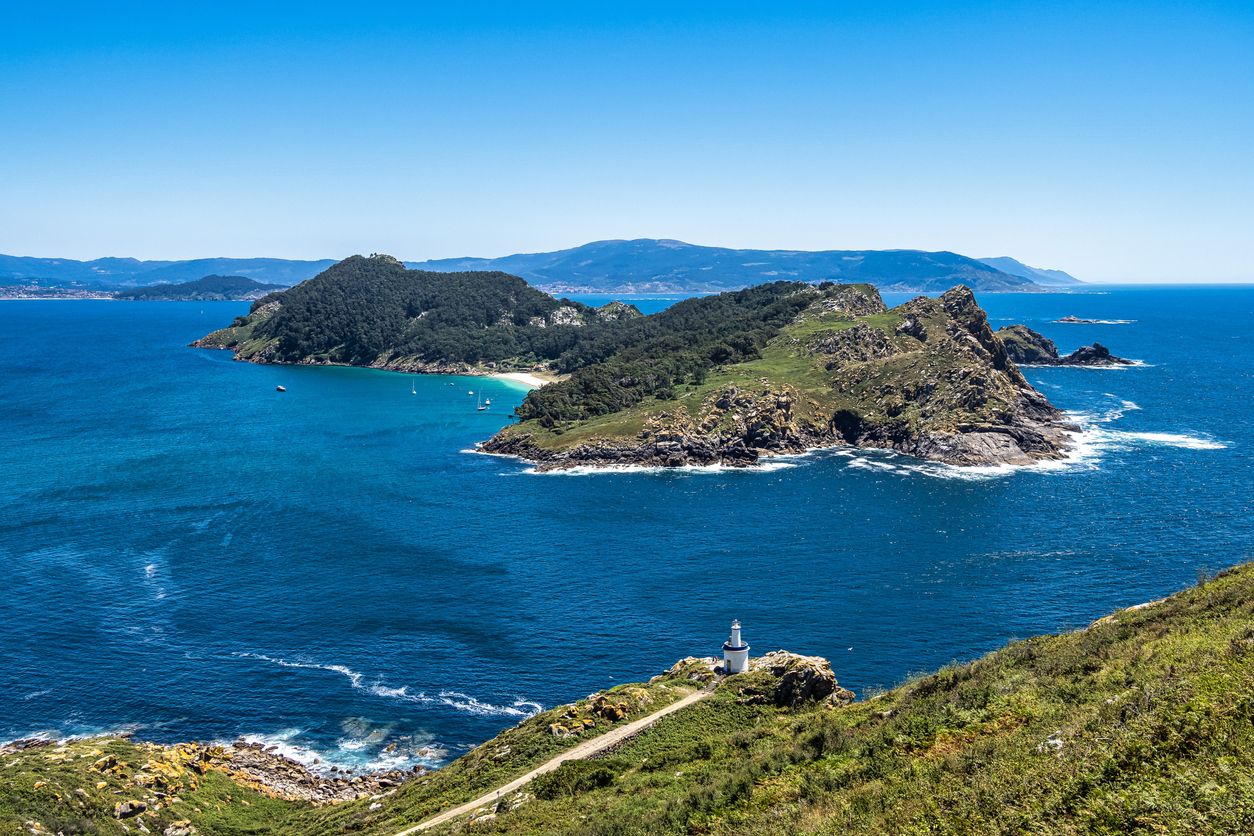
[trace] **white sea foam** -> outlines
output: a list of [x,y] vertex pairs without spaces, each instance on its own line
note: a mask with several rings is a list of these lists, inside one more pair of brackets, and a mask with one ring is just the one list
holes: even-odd
[[[1020,368],[1076,369],[1094,371],[1126,370],[1137,368],[1152,368],[1154,364],[1149,364],[1142,360],[1131,360],[1126,363],[1113,363],[1094,365],[1060,365],[1052,363],[1021,363],[1015,364]],[[1059,388],[1055,386],[1051,388]]]
[[1111,440],[1117,442],[1137,442],[1195,450],[1214,450],[1227,449],[1230,445],[1226,442],[1205,437],[1178,433],[1152,432],[1132,432],[1112,431],[1107,433]]
[[688,474],[765,473],[797,467],[800,463],[792,459],[800,458],[803,454],[786,456],[770,456],[751,466],[735,466],[718,463],[709,465],[684,465],[674,467],[630,464],[626,465],[582,465],[569,468],[542,471],[533,466],[526,468],[523,472],[528,474],[548,476],[584,476],[618,474]]
[[1093,319],[1080,322],[1076,322],[1061,320],[1053,320],[1057,324],[1098,324],[1109,325],[1132,324],[1137,320],[1125,319]]
[[1219,450],[1228,448],[1230,443],[1203,435],[1169,432],[1143,432],[1115,430],[1108,426],[1129,412],[1142,409],[1135,402],[1107,393],[1107,397],[1119,400],[1118,406],[1112,406],[1100,412],[1065,413],[1067,420],[1079,426],[1080,430],[1067,432],[1071,445],[1062,459],[1043,460],[1026,465],[1002,465],[967,467],[920,460],[888,451],[851,449],[847,448],[832,452],[848,458],[847,467],[852,469],[893,473],[904,475],[917,474],[935,478],[977,481],[1007,476],[1019,472],[1064,472],[1096,469],[1107,453],[1131,450],[1146,445],[1166,446],[1192,450]]
[[[1119,402],[1099,412],[1064,412],[1067,421],[1079,426],[1079,430],[1066,431],[1070,444],[1062,458],[1042,460],[1020,465],[961,466],[922,460],[885,450],[844,447],[820,448],[800,453],[768,457],[752,467],[736,467],[725,465],[689,465],[673,468],[641,465],[581,466],[566,469],[542,471],[531,465],[521,473],[560,476],[582,476],[629,473],[670,473],[717,474],[732,472],[766,472],[799,466],[803,459],[819,455],[831,455],[847,458],[846,467],[851,469],[904,474],[917,474],[935,478],[974,481],[1000,478],[1019,472],[1060,472],[1096,469],[1106,452],[1126,450],[1138,445],[1160,445],[1195,450],[1221,450],[1231,446],[1228,442],[1201,435],[1182,433],[1117,431],[1104,427],[1130,412],[1142,410],[1138,404],[1109,393],[1102,394]],[[507,454],[486,453],[477,449],[469,449],[462,452],[518,458]],[[1129,368],[1128,365],[1095,368]],[[1139,361],[1134,361],[1134,367],[1147,365]]]
[[347,678],[353,688],[381,698],[414,703],[445,705],[461,711],[479,715],[529,717],[543,710],[541,704],[519,697],[511,705],[497,705],[458,691],[443,690],[433,697],[423,692],[410,692],[407,686],[390,686],[377,679],[369,683],[363,674],[343,665],[300,660],[291,660],[255,653],[239,652],[231,655],[240,658],[254,659],[289,668],[320,670],[339,674]]

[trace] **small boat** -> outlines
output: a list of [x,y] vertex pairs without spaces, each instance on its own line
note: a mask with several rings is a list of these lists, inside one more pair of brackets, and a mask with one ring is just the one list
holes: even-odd
[[416,383],[415,381],[411,379],[411,393],[412,395],[416,395]]
[[491,404],[491,400],[492,399],[488,398],[484,400],[484,406],[490,406]]
[[467,394],[472,396],[475,394],[474,391],[468,391]]
[[286,387],[285,387],[281,385],[277,385],[276,387],[276,391],[279,392],[287,392]]
[[477,405],[477,411],[483,411],[489,407],[480,400]]

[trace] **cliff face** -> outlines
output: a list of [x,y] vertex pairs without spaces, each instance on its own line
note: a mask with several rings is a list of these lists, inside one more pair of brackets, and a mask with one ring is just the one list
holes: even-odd
[[761,359],[726,367],[671,400],[655,400],[610,417],[546,429],[531,420],[505,429],[482,447],[487,452],[518,455],[548,469],[587,465],[751,465],[766,456],[843,444],[890,449],[922,458],[963,465],[1026,464],[1063,455],[1068,442],[1059,412],[1025,380],[969,290],[959,286],[936,299],[919,297],[889,311],[872,288],[836,286],[812,291],[816,298],[761,351]]

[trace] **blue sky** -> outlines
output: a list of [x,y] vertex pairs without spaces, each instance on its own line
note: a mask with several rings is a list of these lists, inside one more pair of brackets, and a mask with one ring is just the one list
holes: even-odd
[[238,4],[3,4],[0,8],[0,252],[39,256],[175,258],[218,256],[336,257],[375,250],[411,259],[554,249],[603,238],[660,237],[739,247],[948,249],[975,256],[1008,255],[1098,281],[1254,281],[1254,260],[1246,254],[1254,225],[1254,3],[978,3],[676,4],[319,4]]

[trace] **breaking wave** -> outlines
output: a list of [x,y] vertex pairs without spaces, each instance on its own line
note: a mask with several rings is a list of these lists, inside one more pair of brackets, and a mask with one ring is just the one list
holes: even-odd
[[[367,773],[409,769],[415,766],[433,768],[442,765],[448,758],[448,749],[432,743],[418,745],[411,738],[405,737],[389,741],[387,728],[370,730],[361,735],[346,735],[335,742],[334,749],[305,739],[305,729],[287,728],[270,733],[249,733],[235,738],[250,744],[260,745],[272,752],[300,764],[310,771],[319,774],[327,774],[334,770],[353,773]],[[234,742],[223,739],[216,741],[224,746]]]
[[434,697],[420,691],[410,692],[407,686],[390,686],[377,679],[372,682],[367,681],[365,675],[346,666],[337,664],[327,664],[302,660],[290,660],[256,653],[238,652],[231,655],[238,658],[253,659],[288,668],[318,670],[336,673],[348,679],[351,687],[381,698],[414,703],[443,705],[472,714],[491,716],[509,716],[524,719],[543,711],[543,706],[537,702],[517,696],[510,705],[497,705],[458,691],[441,689]]

